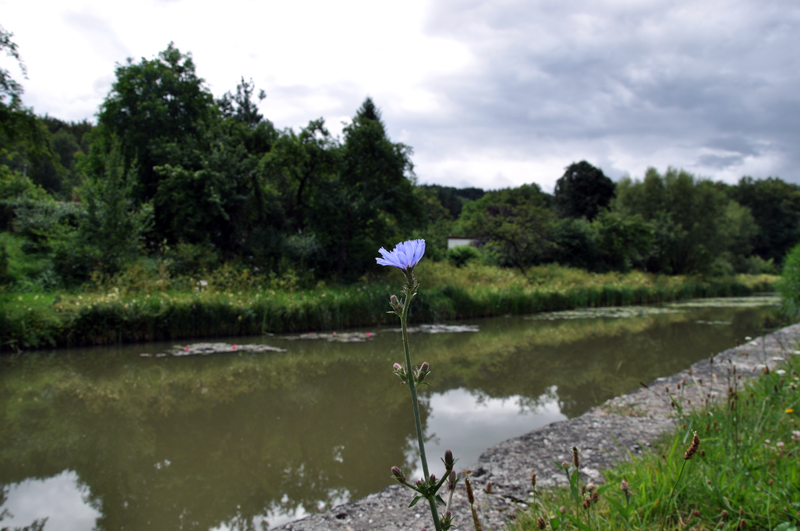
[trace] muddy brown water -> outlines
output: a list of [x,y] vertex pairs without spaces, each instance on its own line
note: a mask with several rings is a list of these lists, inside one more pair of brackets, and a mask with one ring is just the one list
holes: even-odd
[[[76,530],[198,529],[208,530],[269,528],[391,485],[390,466],[402,464],[409,475],[416,475],[415,431],[407,390],[391,372],[392,362],[402,361],[401,339],[396,329],[365,329],[298,336],[219,339],[216,354],[191,342],[34,352],[0,359],[0,512],[5,511],[0,526],[23,526],[47,516],[45,529]],[[698,302],[654,308],[626,308],[475,320],[421,328],[410,337],[413,360],[432,364],[431,387],[422,388],[421,413],[434,473],[444,450],[450,448],[465,467],[475,462],[483,449],[556,420],[575,417],[610,398],[631,391],[643,382],[674,373],[702,358],[762,333],[763,316],[777,303],[773,297]],[[253,345],[269,345],[286,351],[246,350]]]

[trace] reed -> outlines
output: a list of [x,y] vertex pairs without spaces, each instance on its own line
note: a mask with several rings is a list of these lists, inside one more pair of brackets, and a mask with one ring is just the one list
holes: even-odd
[[[345,286],[319,286],[312,289],[295,289],[292,279],[260,279],[248,273],[236,275],[226,272],[225,277],[205,283],[194,279],[152,279],[148,282],[137,279],[129,284],[102,281],[96,290],[79,293],[0,293],[0,349],[17,350],[55,346],[98,345],[133,342],[339,329],[351,327],[394,324],[390,316],[380,309],[400,280],[391,274],[380,280]],[[556,266],[534,267],[526,278],[512,270],[476,265],[457,269],[446,262],[420,263],[420,277],[425,279],[424,289],[416,300],[409,318],[410,322],[428,322],[513,314],[523,314],[579,308],[657,303],[689,298],[743,295],[771,290],[777,278],[764,275],[709,279],[649,275],[640,272],[599,274]]]

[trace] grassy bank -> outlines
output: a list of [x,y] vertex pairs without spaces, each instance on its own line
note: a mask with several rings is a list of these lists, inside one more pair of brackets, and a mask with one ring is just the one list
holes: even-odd
[[[318,286],[313,289],[295,289],[293,280],[260,279],[246,272],[219,274],[209,279],[144,279],[118,278],[99,282],[96,289],[79,293],[0,293],[0,345],[6,350],[223,336],[250,335],[395,324],[394,316],[387,314],[389,295],[399,292],[403,279],[395,270],[383,279],[347,286]],[[423,322],[590,307],[653,303],[700,297],[734,296],[772,290],[777,277],[765,275],[706,279],[677,276],[657,276],[639,272],[599,274],[555,266],[534,267],[525,277],[513,270],[475,265],[456,268],[445,262],[423,262],[417,269],[422,288],[412,311],[412,321]]]
[[[728,396],[721,403],[682,415],[680,428],[669,435],[646,456],[633,459],[605,472],[607,484],[597,487],[597,501],[584,503],[594,492],[590,489],[579,495],[586,485],[578,485],[577,476],[571,483],[574,488],[560,488],[540,493],[534,508],[513,527],[518,531],[531,531],[542,528],[563,530],[582,529],[644,530],[657,529],[729,530],[758,529],[793,531],[800,528],[800,397],[799,386],[800,356],[795,356],[786,366],[762,376],[743,387],[738,380],[730,378]],[[699,441],[698,452],[686,459],[695,432]]]

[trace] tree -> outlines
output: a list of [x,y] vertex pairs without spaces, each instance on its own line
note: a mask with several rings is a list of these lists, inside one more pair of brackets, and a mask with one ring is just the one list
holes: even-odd
[[617,195],[613,210],[624,217],[638,215],[651,225],[653,234],[653,248],[646,262],[646,269],[673,274],[708,273],[729,269],[736,257],[746,257],[749,253],[749,245],[744,245],[752,238],[753,220],[739,209],[729,205],[730,201],[723,191],[710,181],[696,178],[688,172],[671,168],[662,176],[655,169],[649,168],[643,181],[634,181],[628,178],[622,180],[617,186]]
[[232,118],[224,119],[209,119],[195,135],[166,144],[161,148],[168,163],[154,167],[159,183],[154,199],[155,214],[160,236],[171,242],[212,245],[226,254],[252,255],[259,244],[253,241],[254,235],[262,233],[265,227],[280,228],[281,216],[275,210],[277,192],[265,186],[261,161],[265,151],[269,151],[275,138],[271,123],[265,122],[253,127]]
[[85,165],[86,181],[80,192],[85,209],[78,223],[77,229],[55,245],[55,264],[63,280],[69,284],[79,283],[87,280],[93,271],[113,274],[135,258],[152,221],[152,203],[136,206],[132,198],[132,190],[135,183],[135,168],[125,169],[119,144],[115,143],[109,149],[97,150],[109,153],[100,161],[96,161],[94,168],[102,167],[102,173],[92,173],[89,164]]
[[421,202],[413,187],[413,165],[410,159],[411,149],[404,144],[391,142],[388,137],[379,110],[369,96],[358,110],[352,122],[344,130],[344,142],[340,149],[338,178],[321,183],[315,195],[313,213],[313,228],[326,252],[328,267],[341,277],[356,278],[363,273],[376,249],[412,231],[422,218]]
[[[44,160],[53,160],[49,145],[47,131],[37,119],[32,110],[23,107],[21,97],[24,91],[22,85],[13,78],[9,70],[0,67],[0,163],[27,175],[28,157]],[[4,50],[7,55],[15,60],[23,76],[27,79],[27,70],[19,55],[18,46],[12,41],[13,33],[8,32],[0,25],[0,50]]]
[[213,97],[204,85],[204,80],[197,76],[191,54],[183,54],[172,43],[153,60],[143,59],[137,64],[129,57],[125,64],[118,64],[116,68],[116,79],[108,96],[101,106],[97,122],[106,137],[114,136],[119,138],[126,168],[132,167],[133,161],[137,161],[137,188],[134,192],[135,199],[142,204],[155,197],[162,175],[155,170],[156,166],[172,163],[163,149],[164,145],[184,141],[199,134],[203,122],[209,119],[214,113]]
[[[21,96],[23,93],[23,86],[12,77],[10,72],[5,68],[0,68],[0,103],[4,109],[12,109],[21,107]],[[24,77],[27,78],[27,70],[19,55],[18,46],[12,41],[13,33],[7,31],[0,25],[0,50],[4,50],[6,55],[14,59],[19,67]]]
[[480,199],[465,205],[459,220],[462,232],[479,240],[479,244],[488,246],[496,251],[505,262],[518,268],[525,275],[528,266],[543,260],[553,250],[553,215],[550,209],[548,196],[535,184],[488,193]]
[[728,192],[731,198],[741,205],[749,209],[758,227],[758,234],[753,240],[753,252],[766,260],[773,260],[780,263],[789,251],[800,239],[800,186],[785,182],[778,178],[773,177],[755,180],[751,177],[742,177],[737,186],[730,188]]
[[604,175],[603,171],[584,161],[568,166],[563,176],[557,181],[554,192],[554,200],[556,211],[560,217],[585,218],[590,221],[594,219],[600,211],[608,206],[615,193],[615,185],[613,181]]
[[[216,101],[224,118],[230,118],[250,126],[254,127],[263,121],[263,116],[258,111],[257,104],[253,102],[252,97],[255,87],[252,79],[247,83],[242,76],[241,82],[237,87],[235,96],[229,90],[222,98]],[[260,90],[258,96],[258,102],[263,101],[266,97],[264,90]]]

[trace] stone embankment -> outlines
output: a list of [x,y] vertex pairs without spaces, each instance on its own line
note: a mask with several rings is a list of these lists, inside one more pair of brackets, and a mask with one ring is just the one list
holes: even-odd
[[[768,366],[771,370],[794,354],[800,337],[800,323],[782,329],[693,364],[690,368],[671,376],[658,379],[628,394],[612,399],[576,418],[550,424],[525,435],[505,441],[485,451],[469,472],[481,506],[486,505],[485,527],[497,531],[525,505],[521,502],[530,497],[530,475],[537,472],[537,488],[566,484],[565,475],[552,464],[571,460],[570,447],[577,446],[580,450],[583,480],[603,482],[601,471],[629,455],[644,453],[660,435],[676,425],[675,410],[671,405],[672,399],[689,409],[726,394],[729,384],[756,377]],[[412,497],[408,489],[395,485],[359,500],[343,504],[326,513],[316,514],[280,527],[291,531],[390,531],[431,529],[429,507],[421,502],[412,509],[407,507]],[[470,511],[461,481],[453,499],[452,510],[460,529],[471,529]],[[484,489],[489,481],[492,485],[487,504]]]

